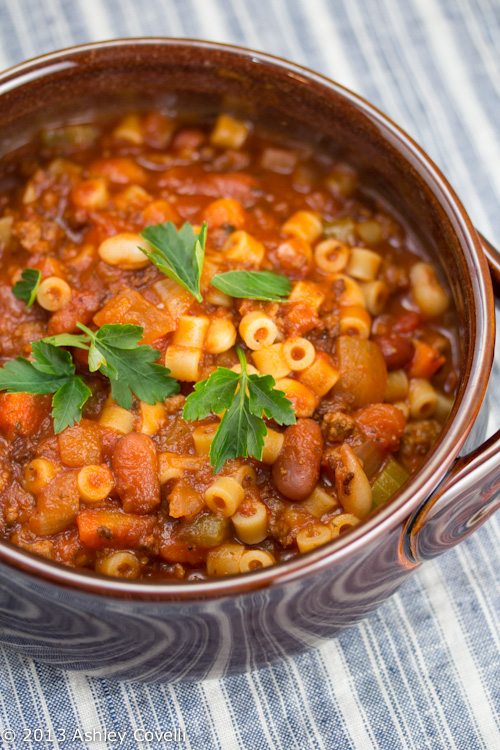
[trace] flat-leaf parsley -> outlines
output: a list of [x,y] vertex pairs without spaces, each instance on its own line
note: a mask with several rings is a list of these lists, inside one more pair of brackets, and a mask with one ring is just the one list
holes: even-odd
[[280,425],[293,425],[296,420],[292,404],[282,391],[275,389],[276,382],[271,375],[248,374],[246,359],[241,349],[236,347],[241,366],[241,374],[221,366],[205,380],[195,384],[193,392],[187,398],[183,413],[184,418],[190,421],[206,418],[211,412],[218,413],[225,411],[211,444],[210,453],[210,460],[216,474],[220,471],[226,460],[237,457],[252,456],[260,460],[262,456],[267,428],[263,416],[273,419]]

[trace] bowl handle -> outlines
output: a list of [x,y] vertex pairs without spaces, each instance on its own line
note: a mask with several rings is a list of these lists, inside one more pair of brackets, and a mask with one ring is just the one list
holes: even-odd
[[[436,490],[408,521],[403,537],[403,546],[408,557],[416,562],[421,562],[438,556],[466,538],[491,516],[500,506],[500,429],[479,447],[467,455],[459,458]],[[479,235],[489,264],[496,293],[500,297],[500,254],[486,239]]]

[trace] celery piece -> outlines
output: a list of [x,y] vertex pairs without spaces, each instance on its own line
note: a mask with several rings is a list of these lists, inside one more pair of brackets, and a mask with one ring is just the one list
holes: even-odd
[[323,229],[323,235],[328,238],[333,238],[345,244],[355,245],[356,239],[356,224],[354,220],[348,217],[344,217],[333,221],[325,223]]
[[93,145],[99,136],[100,132],[95,126],[88,124],[75,124],[56,128],[43,130],[41,133],[42,144],[48,148],[87,148]]
[[408,472],[404,469],[398,461],[391,456],[388,459],[383,469],[372,486],[372,493],[373,509],[377,508],[395,494],[398,489],[405,483],[409,476]]
[[209,513],[199,515],[184,528],[182,532],[182,537],[184,541],[201,547],[208,548],[218,546],[228,538],[230,534],[230,522],[228,518]]

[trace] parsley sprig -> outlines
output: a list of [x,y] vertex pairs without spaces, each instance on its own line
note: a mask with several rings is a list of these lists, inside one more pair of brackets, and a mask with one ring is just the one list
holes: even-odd
[[12,290],[15,297],[25,302],[28,309],[32,306],[36,298],[42,275],[39,269],[26,268],[22,271],[20,280],[16,282]]
[[[189,291],[199,302],[203,300],[200,289],[200,282],[204,259],[204,255],[207,233],[207,224],[203,222],[199,236],[195,234],[192,227],[187,221],[179,231],[172,222],[168,221],[162,224],[152,225],[142,231],[141,235],[153,247],[153,251],[140,248],[154,265],[161,271]],[[287,277],[268,271],[236,270],[214,275],[211,280],[211,284],[232,297],[281,302],[285,301],[291,291],[291,283]]]
[[148,345],[138,345],[144,333],[141,326],[126,324],[106,324],[95,332],[78,322],[78,327],[84,334],[61,334],[43,340],[54,346],[70,346],[89,350],[89,372],[98,371],[109,378],[111,386],[111,397],[122,407],[130,409],[132,405],[132,393],[142,401],[153,404],[179,391],[179,385],[175,379],[169,376],[170,370],[163,365],[155,364],[161,352]]
[[81,419],[83,406],[92,393],[81,376],[75,374],[75,367],[70,353],[60,347],[75,347],[87,350],[89,354],[89,371],[94,372],[98,371],[110,379],[112,398],[123,408],[130,409],[132,405],[132,394],[151,405],[179,391],[179,385],[175,379],[170,377],[168,368],[155,363],[161,353],[148,345],[139,345],[143,332],[143,327],[134,325],[106,324],[95,332],[78,322],[82,334],[62,334],[32,343],[33,361],[20,357],[5,364],[0,370],[0,390],[5,390],[9,393],[22,392],[38,394],[53,394],[52,405],[52,414],[54,421],[54,432],[58,433]]
[[182,286],[194,296],[199,302],[203,300],[200,289],[200,282],[204,259],[205,246],[207,233],[207,224],[203,223],[199,235],[195,234],[191,225],[188,221],[178,231],[172,222],[168,221],[162,224],[148,226],[141,232],[141,236],[153,247],[152,251],[143,248],[139,248],[159,270]]
[[210,447],[210,461],[216,474],[220,471],[226,460],[242,456],[252,456],[260,460],[262,456],[267,428],[263,416],[273,419],[279,424],[284,425],[294,424],[296,420],[292,404],[282,391],[275,389],[276,382],[271,375],[248,374],[246,359],[241,349],[236,347],[241,367],[241,374],[221,366],[205,380],[195,384],[193,392],[187,398],[183,413],[185,419],[193,421],[207,417],[211,412],[218,413],[225,411]]

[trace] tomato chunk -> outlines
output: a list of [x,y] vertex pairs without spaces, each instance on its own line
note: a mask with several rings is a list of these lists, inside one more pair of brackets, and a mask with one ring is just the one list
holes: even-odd
[[50,413],[51,397],[26,393],[15,393],[11,394],[1,393],[0,398],[0,432],[9,439],[17,437],[28,437],[36,433],[44,420]]
[[184,517],[192,518],[198,514],[203,508],[205,504],[200,492],[186,480],[180,479],[168,497],[169,503],[169,515],[174,518]]
[[107,324],[131,324],[143,327],[144,331],[141,343],[149,344],[174,330],[176,326],[167,312],[156,307],[144,298],[142,294],[132,289],[126,289],[110,300],[94,317],[94,323],[99,326]]
[[391,404],[378,403],[370,405],[358,412],[354,416],[355,421],[359,429],[372,441],[379,447],[383,449],[392,451],[397,450],[406,425],[406,420],[402,411]]
[[155,445],[150,437],[144,434],[132,432],[119,439],[113,452],[112,461],[112,467],[116,480],[117,491],[125,511],[140,514],[148,513],[160,504],[160,487],[158,475],[158,463]]

